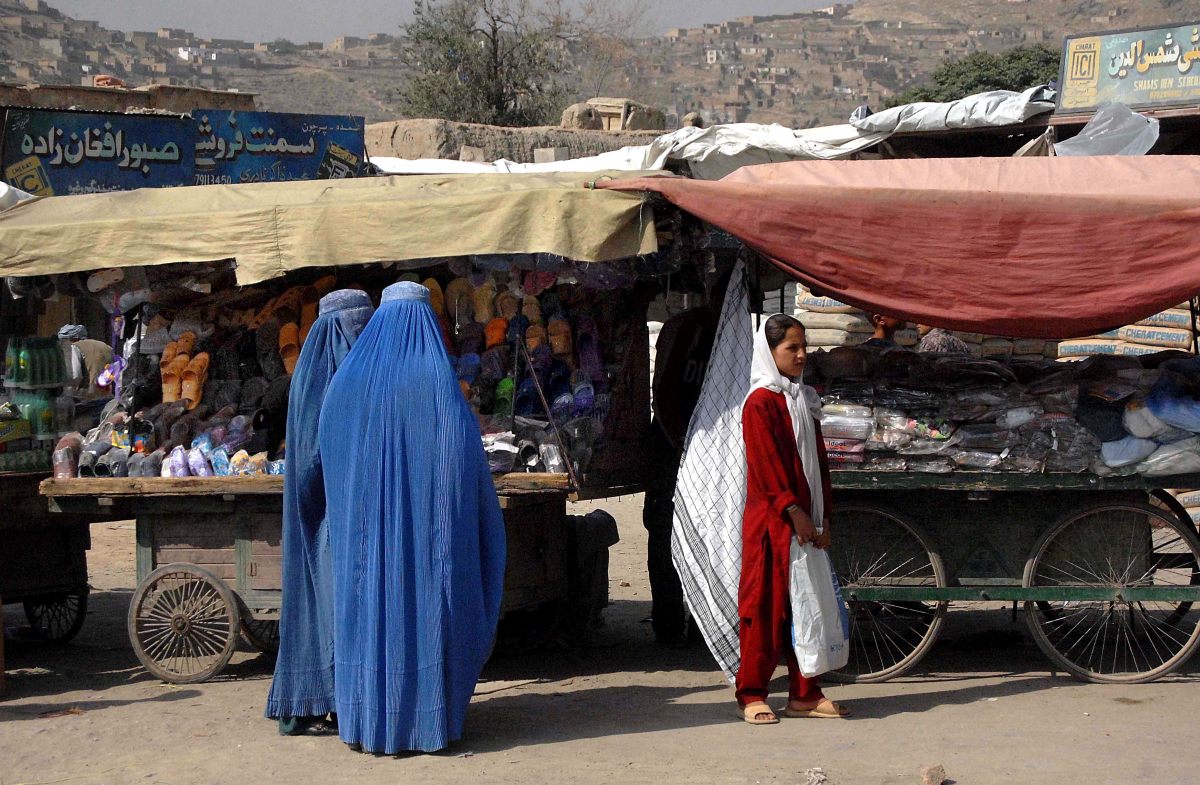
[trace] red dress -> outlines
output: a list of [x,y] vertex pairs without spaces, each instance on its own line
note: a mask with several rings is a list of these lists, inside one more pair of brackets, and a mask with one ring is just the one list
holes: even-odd
[[[747,460],[747,495],[743,521],[743,545],[739,600],[741,662],[736,680],[737,698],[740,706],[767,698],[769,681],[782,655],[786,658],[789,676],[789,699],[809,704],[823,697],[817,680],[801,676],[791,641],[789,591],[790,542],[795,535],[784,511],[793,504],[808,512],[812,497],[796,444],[785,395],[761,388],[749,395],[743,410],[743,431]],[[827,510],[832,498],[825,448],[817,424],[817,445]]]

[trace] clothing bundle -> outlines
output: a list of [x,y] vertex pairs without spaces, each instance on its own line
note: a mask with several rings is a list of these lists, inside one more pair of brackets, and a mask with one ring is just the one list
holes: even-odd
[[958,471],[1066,472],[1071,473],[1168,475],[1200,471],[1200,417],[1191,418],[1192,411],[1200,412],[1200,360],[1173,351],[1138,357],[1095,356],[1073,364],[1053,361],[1003,362],[959,355],[920,354],[897,349],[879,351],[866,346],[811,353],[807,378],[823,391],[822,429],[832,468],[943,473]]

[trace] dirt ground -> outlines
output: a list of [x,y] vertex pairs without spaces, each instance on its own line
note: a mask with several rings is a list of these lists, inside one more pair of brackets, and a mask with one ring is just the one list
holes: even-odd
[[1014,624],[1009,610],[951,610],[942,638],[914,676],[879,685],[830,687],[829,695],[854,707],[857,716],[847,721],[787,720],[776,726],[752,727],[734,719],[732,693],[703,647],[683,651],[658,648],[651,637],[640,497],[604,503],[619,519],[622,541],[611,550],[611,605],[605,612],[606,625],[589,645],[493,658],[478,688],[463,740],[441,754],[383,758],[352,752],[334,736],[281,737],[262,713],[273,667],[269,656],[240,651],[221,678],[195,686],[167,686],[142,671],[126,639],[124,617],[135,582],[133,524],[95,524],[89,561],[93,594],[87,623],[72,645],[55,647],[23,639],[21,608],[6,606],[8,691],[0,701],[0,785],[165,783],[171,785],[222,783],[537,783],[785,783],[789,785],[917,785],[920,766],[941,763],[952,780],[967,785],[1054,783],[1193,783],[1200,779],[1200,751],[1190,739],[1200,695],[1196,661],[1181,675],[1146,686],[1088,686],[1051,672],[1020,619]]

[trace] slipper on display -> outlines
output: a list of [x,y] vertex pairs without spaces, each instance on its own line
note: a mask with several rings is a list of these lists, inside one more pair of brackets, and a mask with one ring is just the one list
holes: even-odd
[[141,465],[141,476],[148,477],[160,477],[162,474],[162,468],[166,453],[162,450],[156,450],[146,455]]
[[543,318],[540,304],[536,297],[530,296],[526,296],[522,302],[522,315],[528,320],[531,325],[541,325]]
[[464,324],[474,320],[473,288],[469,280],[462,276],[451,281],[445,288],[445,299],[448,315],[453,323],[460,327]]
[[458,349],[460,354],[482,354],[487,347],[484,326],[473,322],[468,322],[460,327],[458,338]]
[[195,331],[188,330],[180,333],[176,339],[179,354],[191,355],[194,349],[197,338]]
[[508,320],[511,322],[517,317],[520,311],[520,302],[517,296],[510,291],[506,290],[496,295],[496,311],[499,316]]
[[174,341],[167,343],[162,352],[159,362],[160,373],[170,366],[172,362],[179,352],[179,343]]
[[508,353],[505,347],[501,346],[487,350],[481,357],[481,373],[482,377],[497,381],[503,378],[507,372],[508,362]]
[[167,403],[172,403],[180,400],[182,384],[182,374],[187,367],[191,359],[188,354],[181,353],[176,355],[167,368],[161,373],[162,387],[162,402]]
[[268,473],[269,458],[268,453],[264,451],[260,451],[250,456],[248,464],[249,468],[249,473],[253,475],[264,475]]
[[471,387],[468,398],[472,405],[481,413],[491,413],[495,407],[497,384],[496,379],[481,376]]
[[204,453],[198,446],[189,450],[187,456],[188,462],[188,466],[192,476],[205,477],[213,477],[215,473],[211,467]]
[[87,280],[87,289],[93,293],[98,293],[111,286],[124,280],[125,275],[123,270],[119,268],[108,268],[96,272],[90,275]]
[[574,399],[569,393],[561,395],[554,399],[551,410],[551,415],[555,422],[561,423],[567,421],[572,415],[574,404]]
[[468,387],[474,382],[479,375],[481,370],[481,359],[479,355],[474,353],[463,355],[458,361],[456,371],[457,377],[459,380],[467,383]]
[[540,402],[535,381],[531,378],[526,378],[521,383],[518,389],[514,400],[513,411],[515,415],[527,417],[536,416],[540,408]]
[[471,383],[461,379],[458,382],[463,397],[469,401],[471,393]]
[[576,345],[580,367],[594,384],[599,384],[606,379],[603,364],[603,358],[597,338],[597,331],[595,323],[590,317],[583,317],[578,320],[576,327]]
[[327,274],[313,282],[312,288],[316,289],[319,295],[323,297],[337,288],[337,279],[335,275]]
[[274,379],[287,373],[279,353],[280,327],[280,322],[273,317],[265,321],[256,333],[256,354],[263,376],[269,379]]
[[525,335],[527,348],[531,351],[546,345],[548,338],[546,328],[541,325],[535,323],[528,328]]
[[300,346],[302,342],[300,326],[293,322],[289,322],[280,328],[278,340],[279,355],[285,371],[289,377],[294,372],[300,353]]
[[573,385],[572,389],[572,393],[574,401],[573,412],[574,416],[579,417],[590,416],[594,408],[596,395],[593,385],[587,379],[582,379]]
[[127,476],[131,478],[143,477],[143,468],[147,454],[138,452],[130,455],[127,464]]
[[298,322],[301,315],[304,287],[294,286],[285,291],[275,302],[272,314],[280,323],[291,322]]
[[526,471],[535,471],[541,461],[538,445],[532,439],[522,439],[517,444],[517,452],[516,465]]
[[488,322],[485,329],[486,347],[489,350],[493,348],[504,344],[507,337],[509,325],[507,320],[498,317]]
[[527,297],[538,297],[557,282],[557,274],[551,271],[543,270],[536,270],[524,273],[522,287],[524,292]]
[[540,297],[539,301],[541,306],[542,313],[544,318],[551,319],[557,317],[562,319],[563,313],[563,306],[557,294],[553,291],[549,291]]
[[512,343],[516,343],[525,340],[527,332],[530,326],[528,319],[521,315],[517,315],[509,321],[507,336],[507,340]]
[[181,373],[181,383],[180,398],[188,401],[187,408],[192,411],[201,403],[203,387],[207,379],[207,372],[209,361],[209,355],[205,352],[200,352],[192,359]]
[[499,382],[496,388],[495,397],[494,414],[498,416],[511,416],[513,412],[514,400],[516,386],[514,380],[510,377],[506,377]]
[[175,446],[165,460],[163,465],[166,476],[178,478],[190,476],[190,469],[188,461],[187,450],[182,446]]
[[557,317],[550,320],[548,328],[548,340],[553,353],[557,356],[565,358],[573,354],[574,347],[571,326],[567,320]]
[[489,279],[474,288],[472,296],[474,305],[473,311],[475,321],[482,324],[488,324],[494,319],[496,314],[493,301],[496,294],[495,284]]
[[437,280],[433,278],[428,278],[421,283],[425,288],[429,290],[429,303],[435,314],[441,317],[447,316],[445,295],[441,286]]
[[129,452],[126,448],[113,448],[108,451],[95,462],[95,476],[100,477],[123,477],[128,476],[128,464]]
[[223,447],[215,447],[209,457],[215,476],[231,476],[230,457]]

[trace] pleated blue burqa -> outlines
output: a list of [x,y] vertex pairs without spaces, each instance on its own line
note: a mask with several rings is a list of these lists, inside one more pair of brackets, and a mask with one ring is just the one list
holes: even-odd
[[466,711],[495,635],[504,577],[506,532],[476,420],[459,388],[425,287],[402,281],[385,289],[382,303],[331,383],[320,415],[319,434],[333,559],[335,622],[335,693],[340,737],[368,752],[436,751],[461,737]]
[[333,376],[375,310],[367,293],[356,290],[339,290],[320,299],[318,318],[314,321],[297,362],[290,387],[286,435],[286,463],[283,500],[282,569],[282,597],[279,650],[265,714],[271,718],[323,716],[334,711],[333,583],[326,511],[326,496],[317,436],[321,405]]

